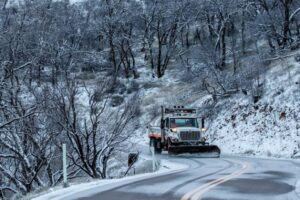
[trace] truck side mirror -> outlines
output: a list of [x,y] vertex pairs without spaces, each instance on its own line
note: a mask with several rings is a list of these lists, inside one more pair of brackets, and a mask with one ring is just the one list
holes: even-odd
[[165,120],[161,119],[161,121],[160,128],[163,129],[165,128]]
[[205,127],[205,118],[201,118],[201,128],[204,129]]

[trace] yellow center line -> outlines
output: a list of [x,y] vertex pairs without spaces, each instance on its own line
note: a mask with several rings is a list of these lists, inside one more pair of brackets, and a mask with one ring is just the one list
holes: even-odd
[[195,200],[200,200],[202,195],[206,192],[212,188],[217,186],[229,180],[241,175],[247,171],[250,167],[250,164],[246,162],[245,162],[233,161],[242,165],[242,168],[239,170],[228,175],[215,180],[207,183],[199,187],[192,190],[184,195],[180,200],[190,200],[188,199]]

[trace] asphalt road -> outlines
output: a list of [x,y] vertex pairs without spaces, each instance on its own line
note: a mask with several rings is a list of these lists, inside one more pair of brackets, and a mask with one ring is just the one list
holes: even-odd
[[220,158],[201,158],[193,156],[183,157],[170,157],[167,155],[162,155],[162,159],[167,159],[176,162],[188,164],[189,168],[172,174],[155,177],[109,188],[104,189],[95,194],[88,196],[82,194],[73,199],[84,200],[163,200],[200,200],[270,200],[300,200],[295,188],[297,183],[300,178],[300,161],[287,160],[265,159],[250,158],[230,156],[223,156]]

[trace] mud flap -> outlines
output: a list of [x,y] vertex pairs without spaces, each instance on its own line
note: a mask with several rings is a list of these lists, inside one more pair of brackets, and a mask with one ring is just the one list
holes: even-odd
[[194,154],[199,154],[200,156],[209,157],[220,157],[220,150],[218,146],[214,145],[196,145],[194,146],[170,146],[168,149],[169,154],[171,154],[175,155],[187,153]]

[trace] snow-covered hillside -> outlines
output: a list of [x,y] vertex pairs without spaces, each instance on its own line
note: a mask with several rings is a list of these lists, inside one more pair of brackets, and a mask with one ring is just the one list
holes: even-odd
[[272,63],[265,77],[266,78],[263,97],[258,103],[253,104],[251,98],[241,94],[229,99],[220,102],[225,108],[212,123],[209,132],[214,138],[216,143],[222,148],[223,152],[230,153],[242,153],[261,156],[282,157],[292,157],[299,156],[300,144],[300,84],[300,64],[295,61],[294,57],[290,57]]

